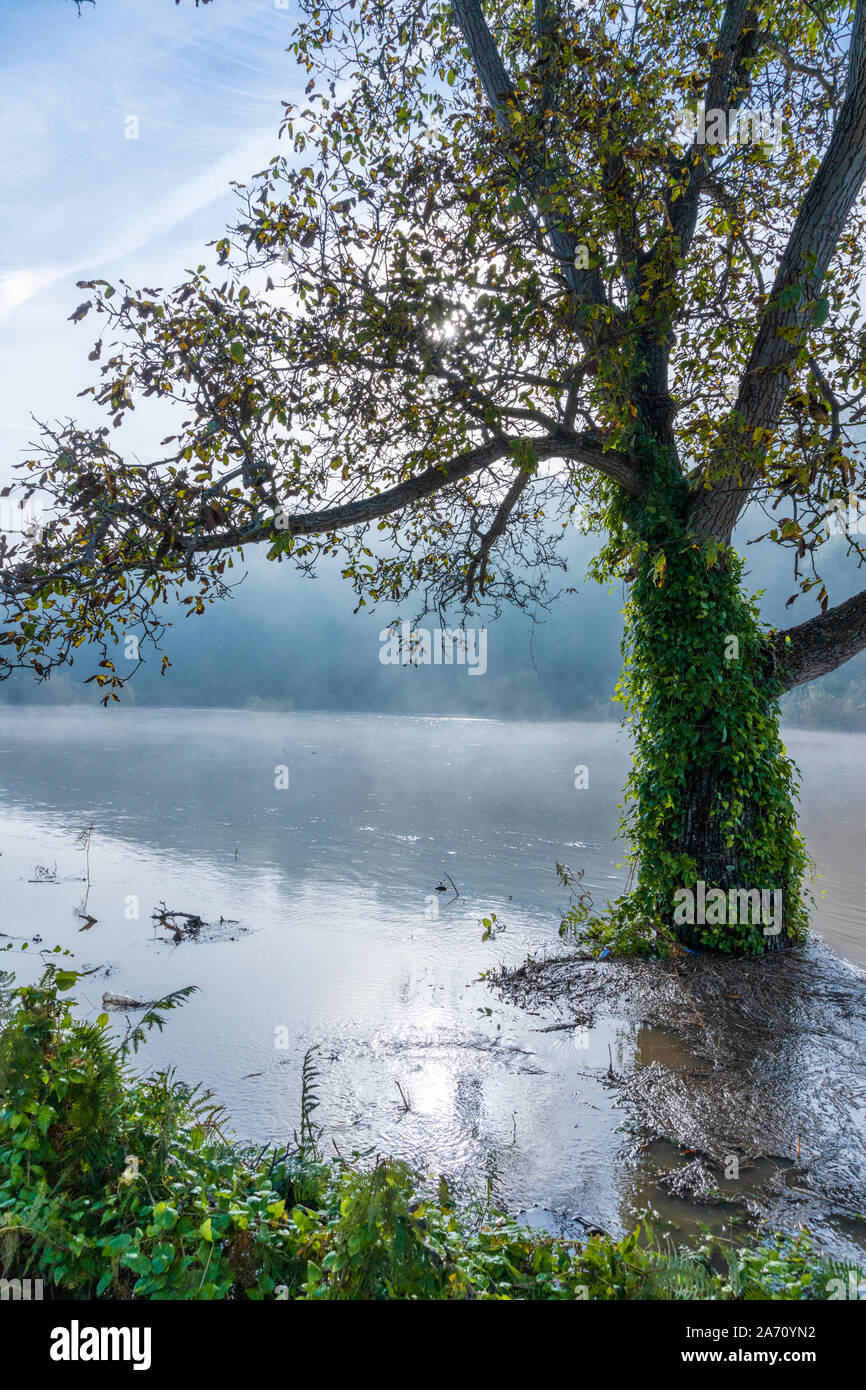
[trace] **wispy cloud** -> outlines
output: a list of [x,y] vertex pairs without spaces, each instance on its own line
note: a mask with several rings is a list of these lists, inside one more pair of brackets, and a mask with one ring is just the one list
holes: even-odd
[[[82,278],[126,278],[134,284],[173,284],[183,278],[184,267],[211,260],[204,243],[221,235],[237,210],[229,181],[244,181],[286,148],[277,139],[282,100],[300,95],[307,80],[285,52],[298,11],[276,10],[272,0],[240,0],[198,8],[157,0],[101,0],[78,21],[73,7],[58,0],[2,0],[0,7],[0,102],[4,136],[0,148],[0,313],[0,473],[19,449],[30,411],[51,419],[87,410],[79,394],[91,379],[81,334],[65,321],[82,296],[73,283]],[[128,138],[131,115],[138,120],[137,138]]]
[[178,228],[195,213],[225,197],[231,179],[239,179],[265,164],[274,154],[276,142],[274,131],[251,134],[230,152],[156,202],[144,208],[107,242],[93,244],[85,258],[35,267],[23,266],[12,269],[0,279],[0,320],[51,284],[72,278],[96,267],[104,268],[139,251]]

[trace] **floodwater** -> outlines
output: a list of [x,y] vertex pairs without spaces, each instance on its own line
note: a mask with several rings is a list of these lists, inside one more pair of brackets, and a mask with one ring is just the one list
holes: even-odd
[[[614,830],[628,763],[628,743],[615,725],[572,722],[514,723],[471,719],[160,710],[0,709],[0,929],[13,946],[0,963],[31,979],[42,948],[72,947],[78,969],[97,969],[77,989],[86,1012],[101,1013],[103,990],[149,1001],[188,983],[200,989],[137,1056],[142,1067],[173,1065],[184,1080],[204,1082],[226,1106],[239,1138],[284,1142],[299,1124],[300,1069],[306,1048],[319,1043],[320,1121],[328,1148],[396,1155],[554,1229],[624,1231],[649,1207],[687,1234],[701,1221],[728,1230],[737,1197],[714,1203],[664,1179],[683,1158],[684,1136],[649,1128],[627,1091],[650,1067],[674,1076],[695,1061],[688,1042],[634,1012],[605,1008],[576,1027],[560,1009],[529,1011],[479,978],[498,967],[563,954],[556,928],[568,898],[556,879],[556,862],[581,871],[597,905],[619,893],[627,880]],[[866,735],[792,732],[787,743],[803,774],[802,827],[819,870],[815,919],[822,971],[832,973],[840,997],[863,997],[866,915],[861,888],[866,820]],[[809,1211],[813,1229],[832,1247],[866,1246],[866,1226],[851,1220],[850,1190],[843,1232],[831,1212]],[[209,925],[181,943],[151,918],[158,906],[199,915]],[[851,1123],[861,1148],[863,1113],[852,1100]],[[88,852],[78,840],[92,826]]]

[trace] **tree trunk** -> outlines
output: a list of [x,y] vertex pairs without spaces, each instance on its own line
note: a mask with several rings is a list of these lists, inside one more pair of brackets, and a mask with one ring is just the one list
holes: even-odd
[[[694,883],[680,885],[694,890],[697,898],[699,882],[705,884],[705,895],[712,888],[720,888],[727,897],[725,928],[742,924],[730,922],[731,890],[760,890],[761,868],[749,859],[740,846],[729,844],[724,819],[724,802],[730,803],[732,788],[722,772],[712,765],[694,768],[687,776],[682,796],[680,825],[674,839],[674,849],[695,863]],[[776,950],[789,939],[786,933],[784,891],[781,887],[783,917],[778,930],[765,931],[763,922],[756,924],[754,950]],[[674,932],[679,943],[692,947],[706,944],[706,924],[673,921]],[[746,838],[756,818],[754,804],[747,803],[739,821]],[[763,890],[768,894],[776,890],[775,882]],[[791,800],[789,807],[792,817],[795,809]],[[733,899],[739,911],[739,899]]]
[[805,920],[801,889],[808,861],[796,824],[797,775],[780,739],[775,666],[755,604],[742,589],[742,562],[732,549],[698,543],[675,524],[668,526],[654,516],[642,547],[627,615],[623,698],[635,736],[635,758],[622,826],[631,838],[639,877],[625,917],[695,948],[757,955],[803,935]]

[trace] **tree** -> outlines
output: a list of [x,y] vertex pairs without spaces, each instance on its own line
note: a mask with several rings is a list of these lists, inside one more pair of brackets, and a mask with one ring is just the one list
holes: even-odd
[[[90,281],[75,319],[95,310],[105,322],[91,359],[103,362],[90,393],[111,424],[47,423],[15,496],[53,499],[41,533],[1,554],[3,675],[22,665],[42,680],[86,643],[102,656],[94,678],[110,700],[125,680],[111,660],[112,645],[133,625],[159,644],[159,604],[171,590],[195,613],[226,593],[233,556],[254,543],[305,568],[336,551],[361,604],[419,594],[426,612],[548,601],[558,541],[571,519],[606,538],[594,572],[629,585],[622,698],[635,735],[635,756],[624,817],[637,868],[634,890],[612,908],[612,920],[644,940],[673,922],[677,890],[688,886],[783,892],[784,930],[769,937],[758,923],[676,923],[680,941],[757,952],[803,933],[806,856],[795,821],[796,774],[779,739],[777,699],[787,688],[830,671],[866,646],[866,591],[831,609],[819,562],[839,499],[863,486],[857,424],[866,408],[866,334],[861,303],[866,157],[866,1],[700,4],[482,0],[304,3],[291,50],[310,78],[302,106],[287,104],[280,132],[291,145],[241,192],[241,222],[214,246],[227,278],[217,286],[202,265],[171,292]],[[791,550],[798,597],[813,593],[821,612],[784,632],[765,631],[745,587],[731,532],[746,510],[748,523],[769,517],[763,540]],[[148,464],[129,463],[116,440],[137,393],[182,417]],[[864,560],[856,529],[841,521],[855,565]]]

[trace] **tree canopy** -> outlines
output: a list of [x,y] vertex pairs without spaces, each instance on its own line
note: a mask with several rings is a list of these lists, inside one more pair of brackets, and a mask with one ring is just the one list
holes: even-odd
[[[604,572],[634,578],[647,535],[610,527],[611,503],[631,499],[652,516],[660,483],[644,444],[662,447],[685,498],[686,534],[717,565],[746,506],[766,512],[766,540],[791,549],[796,593],[817,596],[821,614],[776,637],[782,687],[823,673],[866,646],[866,592],[831,609],[820,562],[834,499],[865,491],[858,425],[866,408],[866,330],[861,299],[866,163],[866,3],[699,3],[527,0],[305,2],[290,50],[309,79],[303,100],[286,104],[280,133],[286,148],[240,192],[239,223],[214,246],[224,279],[202,264],[172,290],[86,280],[75,321],[99,317],[92,396],[105,423],[46,422],[13,496],[48,499],[46,523],[36,535],[0,550],[0,675],[22,665],[42,678],[88,641],[102,651],[96,678],[110,696],[123,679],[110,659],[114,642],[131,624],[160,639],[159,601],[176,589],[193,613],[226,592],[234,556],[253,543],[307,568],[337,550],[360,604],[419,593],[426,608],[546,601],[563,529],[572,521],[610,535]],[[170,405],[176,423],[147,462],[129,460],[121,436],[129,411]],[[851,533],[852,564],[865,557]]]

